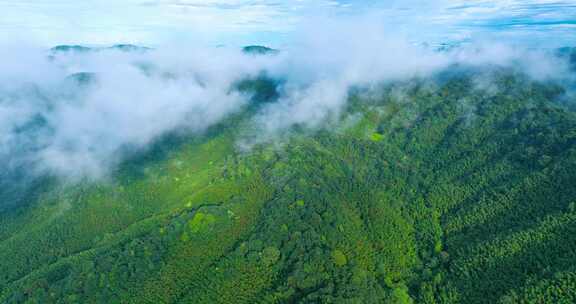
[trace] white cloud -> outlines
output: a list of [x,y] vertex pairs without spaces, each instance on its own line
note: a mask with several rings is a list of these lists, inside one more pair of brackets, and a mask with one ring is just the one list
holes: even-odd
[[[353,86],[374,86],[382,82],[408,79],[415,76],[426,76],[454,63],[480,66],[517,64],[536,79],[548,79],[564,75],[561,65],[540,54],[527,53],[492,42],[453,54],[439,53],[413,46],[396,27],[390,27],[376,15],[368,17],[320,17],[309,19],[297,27],[293,44],[275,56],[256,57],[243,55],[237,48],[190,47],[188,43],[165,45],[154,51],[143,53],[124,53],[110,50],[79,55],[59,55],[54,62],[47,60],[45,51],[19,45],[13,48],[0,47],[0,58],[9,58],[0,62],[0,164],[27,161],[38,164],[40,168],[72,176],[98,176],[118,162],[124,149],[145,147],[159,136],[174,129],[192,132],[201,132],[242,107],[248,101],[230,88],[234,82],[264,70],[270,75],[284,80],[278,101],[265,107],[255,120],[260,129],[257,140],[266,140],[296,125],[314,128],[338,117],[348,98],[348,89]],[[97,80],[92,86],[78,86],[66,79],[69,73],[94,72]],[[152,67],[153,73],[148,73],[138,68],[143,63]]]

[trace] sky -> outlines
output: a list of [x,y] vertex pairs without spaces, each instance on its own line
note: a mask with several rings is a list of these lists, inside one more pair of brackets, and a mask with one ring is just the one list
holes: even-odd
[[290,43],[291,33],[303,23],[312,23],[333,18],[347,18],[368,15],[379,20],[392,31],[402,32],[414,42],[435,44],[476,39],[514,41],[536,45],[576,45],[576,0],[518,0],[474,1],[452,0],[393,0],[389,1],[365,0],[81,0],[0,0],[0,43],[25,42],[50,46],[58,44],[80,44],[97,45],[119,43],[132,43],[152,46],[185,41],[192,43],[210,45],[233,45],[264,44],[276,47],[281,47]]

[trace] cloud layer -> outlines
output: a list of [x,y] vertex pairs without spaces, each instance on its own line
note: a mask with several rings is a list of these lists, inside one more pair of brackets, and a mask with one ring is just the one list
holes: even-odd
[[[102,177],[120,161],[126,152],[145,148],[161,135],[174,130],[199,133],[232,113],[240,111],[250,98],[232,89],[242,79],[253,77],[264,71],[273,78],[283,80],[278,101],[263,107],[253,120],[261,131],[253,142],[268,140],[294,125],[316,128],[339,116],[348,98],[349,88],[356,86],[370,87],[385,82],[428,76],[455,64],[480,67],[491,66],[517,66],[537,80],[567,81],[568,66],[542,51],[534,51],[491,43],[477,44],[449,52],[439,53],[430,48],[415,46],[376,17],[361,18],[317,19],[309,24],[304,23],[297,29],[292,46],[273,56],[249,56],[234,48],[212,48],[181,45],[167,45],[152,51],[125,52],[118,49],[107,49],[96,52],[64,52],[51,56],[44,50],[21,45],[0,48],[0,57],[10,59],[0,61],[0,164],[8,169],[17,170],[23,165],[40,173],[49,173],[70,177]],[[244,142],[244,148],[252,142]]]
[[[114,50],[77,54],[73,53],[59,54],[49,60],[45,52],[20,50],[5,56],[17,57],[18,61],[6,61],[0,64],[0,148],[0,154],[6,165],[17,166],[22,162],[36,163],[37,168],[69,176],[99,176],[118,161],[119,154],[126,149],[137,149],[145,146],[165,132],[179,128],[192,132],[199,132],[222,119],[225,115],[239,109],[247,100],[229,89],[234,81],[256,72],[249,58],[240,58],[242,54],[221,49],[206,49],[180,48],[176,53],[173,49],[144,53],[128,53]],[[14,65],[10,62],[20,62],[27,63]]]

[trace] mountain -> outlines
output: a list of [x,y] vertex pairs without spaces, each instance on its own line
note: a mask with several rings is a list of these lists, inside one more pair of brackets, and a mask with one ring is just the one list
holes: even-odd
[[[79,45],[59,45],[51,48],[50,50],[52,54],[73,53],[83,53],[96,52],[108,50],[113,50],[125,52],[132,52],[139,53],[148,52],[154,49],[146,47],[130,44],[116,44],[111,46],[97,47],[90,47]],[[277,54],[279,51],[268,47],[256,45],[250,45],[242,48],[242,52],[246,54],[253,55],[266,55]]]
[[117,44],[112,46],[106,47],[89,47],[78,45],[59,45],[51,48],[50,50],[53,54],[62,53],[79,53],[96,52],[106,50],[116,50],[126,52],[146,52],[152,50],[151,48],[145,47],[129,44]]
[[145,47],[129,44],[117,44],[107,48],[117,50],[128,52],[144,52],[152,50],[151,48]]
[[59,45],[52,48],[51,47],[51,51],[54,53],[82,53],[92,51],[93,49],[91,48],[79,45]]
[[[556,101],[565,91],[555,84],[535,82],[526,76],[507,69],[471,70],[446,71],[431,78],[412,80],[353,90],[339,122],[318,130],[293,129],[283,144],[261,143],[248,152],[236,150],[237,140],[256,132],[250,122],[260,109],[278,98],[280,82],[264,75],[238,84],[236,89],[252,93],[254,103],[200,135],[167,134],[149,149],[127,158],[109,180],[67,184],[52,180],[41,181],[23,206],[3,211],[0,216],[0,303],[575,303],[576,298],[576,113]],[[478,86],[476,76],[489,77],[494,83],[489,88]],[[78,82],[92,75],[77,75]]]
[[247,46],[243,47],[242,51],[247,54],[254,55],[264,55],[277,54],[279,51],[268,47],[256,45],[250,45],[252,46]]

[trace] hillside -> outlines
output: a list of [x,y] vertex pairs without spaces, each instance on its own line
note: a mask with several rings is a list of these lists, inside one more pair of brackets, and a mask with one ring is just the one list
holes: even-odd
[[[576,298],[576,113],[557,101],[565,92],[561,86],[536,81],[509,69],[471,70],[455,68],[430,78],[388,83],[372,89],[355,88],[339,120],[313,130],[297,126],[281,138],[258,144],[248,151],[238,151],[237,142],[259,133],[251,122],[262,106],[276,101],[275,82],[264,76],[238,84],[237,89],[254,94],[253,102],[201,135],[169,134],[157,141],[152,148],[126,159],[109,180],[65,183],[53,178],[39,179],[18,205],[0,212],[0,303],[575,303]],[[490,86],[478,86],[478,74],[492,79]]]

